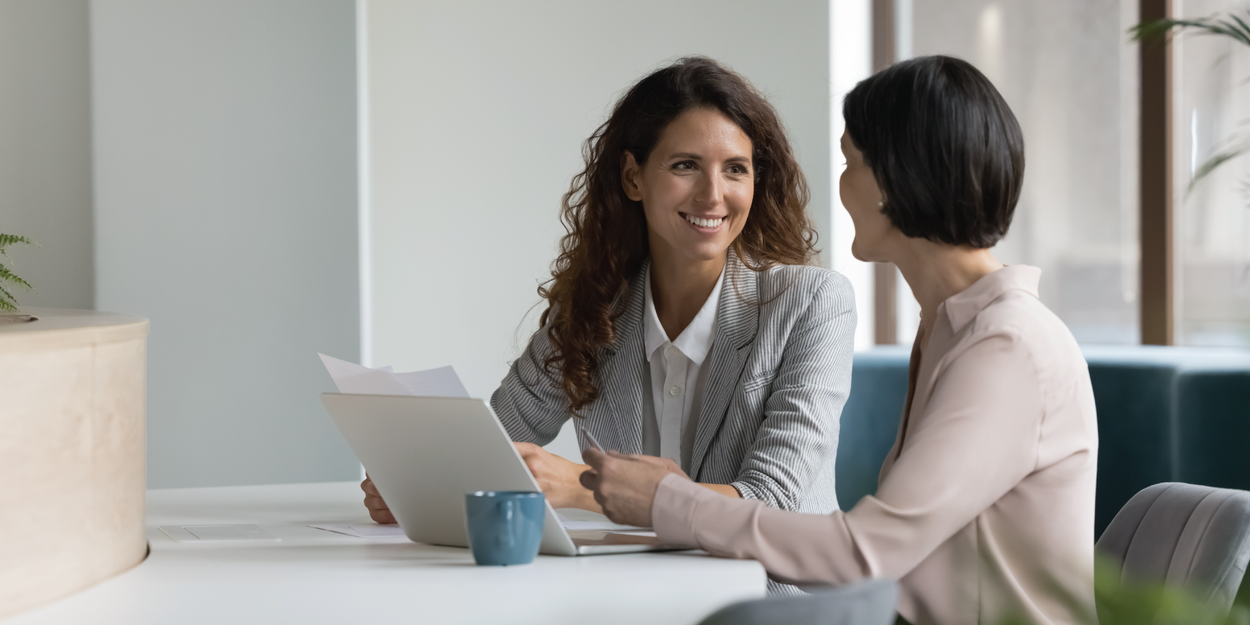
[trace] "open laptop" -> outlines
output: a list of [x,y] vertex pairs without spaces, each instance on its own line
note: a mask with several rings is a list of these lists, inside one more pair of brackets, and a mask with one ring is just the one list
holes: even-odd
[[[541,490],[490,407],[480,399],[460,398],[322,393],[321,400],[368,473],[408,538],[421,543],[467,547],[464,496],[468,492],[513,490],[532,491]],[[669,550],[650,533],[597,530],[566,530],[548,501],[540,553],[567,556]]]

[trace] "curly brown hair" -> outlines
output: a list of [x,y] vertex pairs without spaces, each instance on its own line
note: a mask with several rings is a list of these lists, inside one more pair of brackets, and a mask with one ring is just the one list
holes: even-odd
[[618,304],[628,299],[629,279],[637,273],[650,252],[647,227],[641,203],[628,199],[622,187],[621,159],[627,151],[643,166],[666,128],[679,115],[691,109],[704,108],[719,111],[739,126],[752,142],[756,189],[747,221],[731,247],[750,270],[762,271],[778,264],[807,265],[815,255],[816,233],[805,210],[810,194],[776,111],[744,78],[707,57],[686,57],[639,80],[615,105],[611,115],[583,144],[584,170],[575,176],[562,201],[562,222],[568,232],[561,240],[560,253],[552,266],[552,279],[537,290],[549,305],[540,318],[553,348],[543,364],[548,372],[558,371],[573,416],[598,397],[596,378],[602,348],[616,342],[615,322],[624,308]]

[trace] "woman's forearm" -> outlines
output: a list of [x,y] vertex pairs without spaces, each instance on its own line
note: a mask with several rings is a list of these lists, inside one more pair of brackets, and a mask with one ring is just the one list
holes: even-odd
[[599,503],[594,498],[594,492],[578,484],[578,490],[575,503],[572,507],[593,512],[600,514],[604,514],[603,510]]
[[[591,511],[596,513],[603,514],[603,509],[594,498],[594,492],[588,489],[579,486],[580,490],[576,499],[576,508]],[[732,485],[718,484],[698,484],[701,486],[716,493],[733,498],[740,499],[741,495]]]
[[714,492],[733,498],[741,498],[741,495],[736,488],[731,485],[717,484],[706,484],[700,483],[699,485]]
[[704,488],[675,476],[668,476],[659,484],[652,508],[652,522],[660,540],[668,544],[701,548],[716,556],[758,560],[775,579],[804,583],[849,583],[868,576],[855,554],[855,548],[840,511],[827,515],[805,514],[778,510],[756,500],[733,500],[712,495]]

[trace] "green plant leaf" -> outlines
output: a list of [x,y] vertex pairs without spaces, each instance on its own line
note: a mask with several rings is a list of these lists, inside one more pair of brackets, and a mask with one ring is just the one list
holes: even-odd
[[12,235],[0,233],[0,249],[14,244],[21,243],[31,245],[37,245],[33,241],[26,237],[17,235]]
[[[1180,31],[1191,29],[1199,30],[1200,34],[1226,36],[1250,47],[1250,28],[1245,21],[1235,13],[1230,13],[1222,19],[1213,16],[1199,19],[1172,19],[1168,18],[1143,22],[1129,29],[1131,40],[1141,42],[1153,42],[1164,41],[1174,29]],[[1244,12],[1250,17],[1250,9]]]
[[[1230,14],[1230,18],[1235,21],[1238,27],[1238,30],[1242,38],[1243,42],[1250,42],[1250,25],[1239,17],[1234,13]],[[1250,11],[1248,11],[1246,15],[1250,16]]]
[[6,310],[4,311],[14,312],[17,310],[16,301],[8,290],[1,285],[0,286],[0,310]]
[[[12,312],[18,311],[16,297],[2,284],[6,281],[31,291],[35,290],[30,283],[16,275],[4,265],[0,263],[0,310]],[[30,239],[23,236],[0,233],[0,257],[7,257],[6,247],[16,244],[39,245]]]
[[2,265],[0,265],[0,281],[8,281],[21,286],[29,290],[35,290],[28,282],[14,274]]
[[1191,192],[1198,183],[1213,172],[1222,165],[1250,151],[1250,142],[1246,142],[1218,152],[1209,158],[1196,169],[1187,189],[1187,194]]

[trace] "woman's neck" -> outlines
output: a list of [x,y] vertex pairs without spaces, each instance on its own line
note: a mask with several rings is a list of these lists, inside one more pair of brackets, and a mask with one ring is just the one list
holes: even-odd
[[921,307],[921,323],[926,343],[931,334],[938,307],[950,297],[963,291],[985,276],[1004,267],[988,249],[980,249],[936,243],[921,239],[911,239],[906,247],[894,261]]
[[726,262],[726,256],[704,261],[680,259],[652,245],[651,284],[651,293],[658,317],[670,341],[675,340],[694,318],[707,300],[720,277]]

